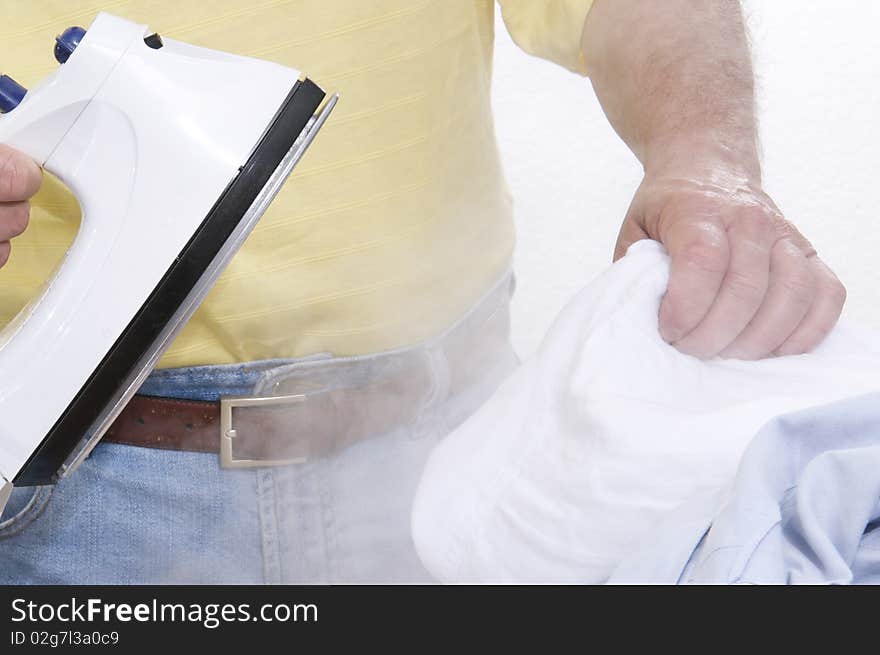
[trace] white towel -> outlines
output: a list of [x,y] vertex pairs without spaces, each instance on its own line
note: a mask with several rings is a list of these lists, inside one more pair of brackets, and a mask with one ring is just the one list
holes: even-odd
[[575,297],[558,317],[536,355],[513,374],[483,408],[436,447],[427,464],[414,505],[413,536],[424,565],[442,582],[596,583],[606,579],[619,561],[651,536],[653,525],[685,500],[701,493],[716,494],[731,481],[743,450],[762,424],[780,414],[880,389],[880,338],[873,332],[844,322],[811,354],[752,362],[717,359],[705,362],[682,354],[658,336],[658,308],[668,280],[668,257],[659,243],[643,240]]

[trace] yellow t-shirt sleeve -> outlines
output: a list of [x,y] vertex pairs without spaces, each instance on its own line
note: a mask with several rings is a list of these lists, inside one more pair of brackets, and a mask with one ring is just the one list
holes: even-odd
[[594,0],[498,0],[507,29],[514,41],[526,52],[557,63],[574,72],[583,75],[587,74],[581,48],[581,39],[585,20]]

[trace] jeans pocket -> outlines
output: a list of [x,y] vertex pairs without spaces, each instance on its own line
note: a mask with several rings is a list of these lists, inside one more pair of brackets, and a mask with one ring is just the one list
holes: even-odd
[[23,487],[14,489],[0,518],[0,539],[4,539],[18,534],[33,522],[45,510],[54,490],[54,486],[39,486],[37,487]]

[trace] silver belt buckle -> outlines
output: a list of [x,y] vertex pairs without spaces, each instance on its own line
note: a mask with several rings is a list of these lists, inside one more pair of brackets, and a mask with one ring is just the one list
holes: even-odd
[[220,459],[221,467],[234,469],[239,468],[273,467],[298,464],[304,464],[309,458],[305,456],[283,459],[260,460],[246,459],[236,459],[233,453],[233,444],[237,434],[233,424],[232,411],[234,407],[247,407],[291,404],[304,402],[307,398],[306,394],[295,394],[282,396],[262,397],[244,396],[240,397],[232,396],[220,398]]

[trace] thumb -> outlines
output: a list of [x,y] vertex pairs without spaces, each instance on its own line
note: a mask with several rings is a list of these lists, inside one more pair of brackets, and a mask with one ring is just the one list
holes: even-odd
[[617,261],[625,255],[629,247],[635,242],[651,238],[645,230],[634,220],[628,216],[624,221],[619,232],[614,252],[613,261]]
[[41,185],[42,177],[42,171],[30,157],[6,145],[0,144],[0,202],[17,202],[26,200],[35,194]]

